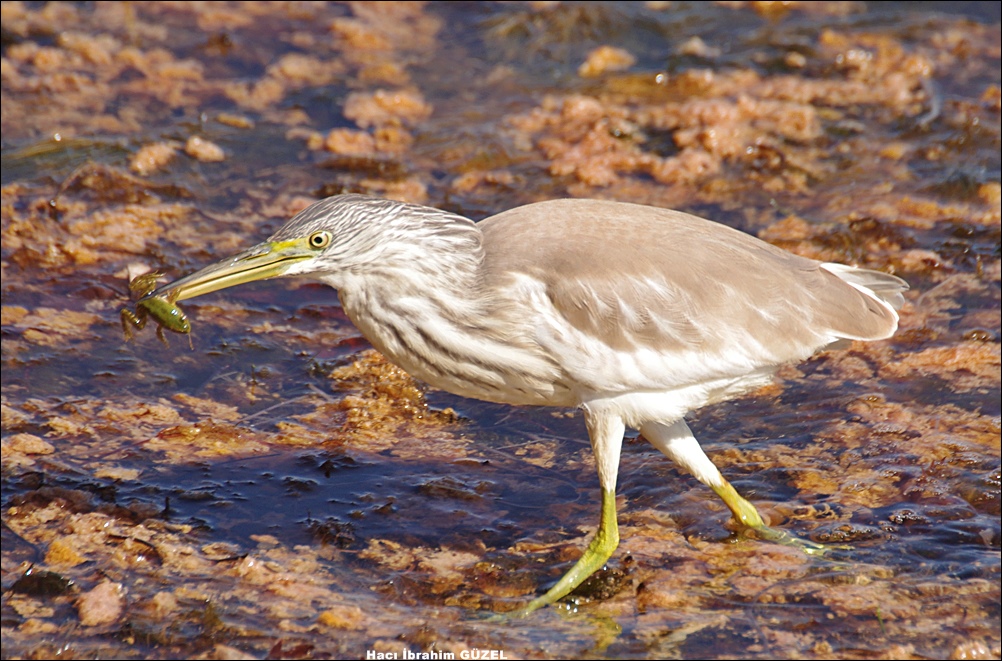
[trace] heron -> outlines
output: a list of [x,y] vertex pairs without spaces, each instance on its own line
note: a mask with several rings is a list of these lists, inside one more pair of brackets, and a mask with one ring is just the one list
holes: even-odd
[[355,193],[321,199],[296,215],[266,241],[180,279],[149,294],[178,302],[240,284],[281,276],[310,278],[335,288],[344,312],[377,351],[419,380],[456,395],[505,404],[577,408],[582,411],[602,490],[599,526],[578,561],[550,588],[514,613],[523,616],[565,597],[607,562],[619,544],[615,491],[625,429],[637,429],[647,441],[720,497],[738,523],[768,540],[796,544],[797,536],[767,525],[753,504],[740,495],[705,454],[683,417],[692,410],[740,396],[770,382],[778,368],[848,341],[886,340],[896,331],[907,282],[891,274],[798,256],[725,225],[675,210],[607,200],[561,199],[526,204],[476,222],[454,212]]

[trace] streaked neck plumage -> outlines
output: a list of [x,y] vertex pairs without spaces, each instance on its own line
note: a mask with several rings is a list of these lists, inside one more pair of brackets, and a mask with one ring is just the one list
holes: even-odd
[[[512,320],[506,315],[504,301],[497,298],[499,289],[484,281],[484,249],[481,232],[471,220],[451,214],[428,215],[426,208],[378,200],[372,202],[393,205],[379,214],[379,233],[351,227],[356,234],[338,240],[350,242],[352,259],[339,263],[338,267],[312,276],[336,288],[346,314],[375,348],[400,367],[433,386],[460,395],[500,402],[522,404],[551,403],[560,386],[556,367],[531,338],[527,320]],[[567,405],[575,403],[567,393]]]

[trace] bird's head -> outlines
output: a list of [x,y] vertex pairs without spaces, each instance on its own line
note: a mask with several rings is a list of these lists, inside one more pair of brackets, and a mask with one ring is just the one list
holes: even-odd
[[480,232],[470,219],[432,208],[355,194],[346,194],[320,200],[299,213],[264,242],[182,278],[154,292],[148,296],[170,296],[181,301],[236,285],[281,276],[308,276],[339,288],[355,279],[371,278],[389,274],[418,276],[427,271],[431,276],[453,268],[475,267],[482,258]]

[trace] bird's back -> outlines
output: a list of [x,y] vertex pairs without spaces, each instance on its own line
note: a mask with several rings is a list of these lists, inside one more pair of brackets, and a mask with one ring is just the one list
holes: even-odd
[[[621,380],[623,388],[669,389],[685,384],[687,379],[704,380],[750,372],[804,358],[840,339],[874,340],[891,336],[898,325],[895,307],[907,285],[895,276],[802,258],[721,224],[676,211],[618,202],[568,199],[531,204],[499,214],[478,223],[484,237],[484,277],[495,287],[528,279],[538,284],[568,328],[540,327],[541,341],[550,343],[580,379],[588,380],[592,370],[585,361],[606,360],[604,374],[594,379]],[[637,375],[633,365],[619,365],[624,360],[649,362],[653,370]],[[604,357],[590,354],[602,345],[613,352]],[[671,364],[684,368],[671,375]]]

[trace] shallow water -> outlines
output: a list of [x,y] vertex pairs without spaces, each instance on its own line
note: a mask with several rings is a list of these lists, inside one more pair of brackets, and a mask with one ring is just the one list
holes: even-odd
[[[371,653],[503,651],[507,658],[998,658],[1000,639],[1000,48],[998,3],[816,3],[809,5],[666,3],[3,4],[3,644],[5,657],[221,658],[236,651],[269,658],[359,658]],[[325,286],[263,282],[184,302],[195,347],[173,334],[164,348],[150,327],[125,344],[119,323],[131,265],[155,268],[175,278],[261,240],[310,200],[345,191],[387,195],[482,218],[521,203],[564,196],[618,199],[678,208],[728,223],[800,254],[896,272],[912,284],[896,338],[828,353],[781,372],[774,388],[691,414],[690,425],[724,475],[775,524],[803,538],[840,545],[822,559],[741,535],[714,495],[634,435],[626,438],[618,487],[622,544],[608,567],[566,603],[502,625],[482,616],[516,607],[560,577],[597,523],[599,494],[582,418],[576,411],[513,408],[427,391],[375,357]],[[194,135],[222,147],[222,159],[187,142]]]

